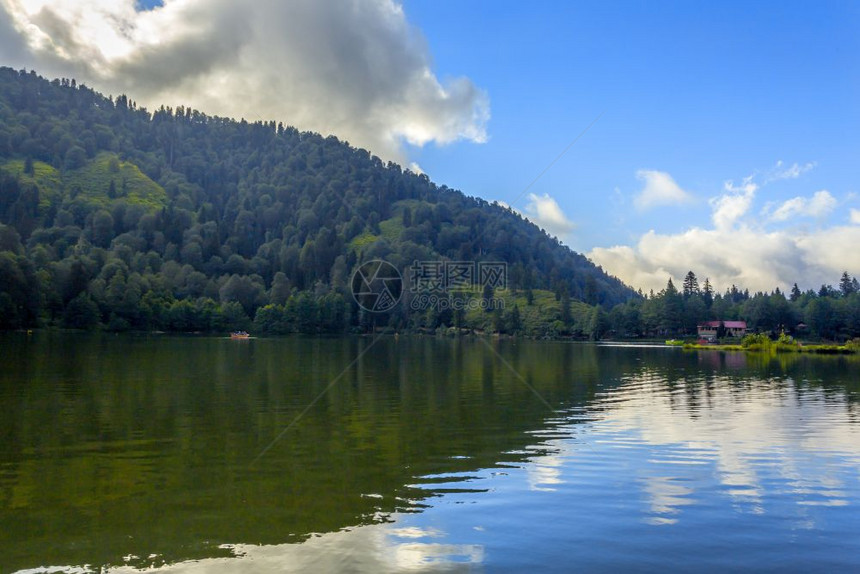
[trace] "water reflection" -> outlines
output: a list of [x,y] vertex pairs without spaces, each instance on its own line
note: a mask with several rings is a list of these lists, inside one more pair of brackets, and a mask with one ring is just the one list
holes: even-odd
[[[629,433],[652,446],[660,446],[664,452],[659,459],[649,459],[647,468],[677,470],[676,463],[703,462],[713,464],[716,478],[739,512],[763,512],[763,499],[770,489],[791,489],[797,496],[797,504],[807,504],[812,499],[836,504],[844,500],[843,481],[832,474],[834,458],[843,466],[860,468],[860,429],[847,421],[834,418],[833,410],[821,390],[800,388],[793,380],[748,382],[739,393],[733,382],[719,376],[703,381],[691,381],[687,384],[697,388],[691,395],[681,388],[671,393],[658,383],[636,384],[648,379],[640,379],[618,389],[613,395],[623,397],[598,425],[601,433]],[[677,473],[644,477],[649,492],[693,494],[688,487],[667,488],[668,481],[677,480]],[[690,501],[685,497],[661,497],[654,505],[654,513],[670,513]],[[798,490],[800,480],[804,490]],[[700,408],[703,401],[708,408]]]
[[[770,513],[788,521],[787,528],[814,529],[833,517],[809,511],[809,507],[857,507],[860,493],[860,428],[852,417],[844,415],[856,408],[832,389],[796,382],[790,378],[765,380],[749,377],[749,372],[695,373],[675,378],[676,370],[644,368],[622,378],[620,385],[598,392],[589,407],[592,416],[584,424],[580,415],[575,425],[562,426],[574,437],[541,443],[551,454],[534,457],[525,469],[529,490],[560,491],[572,497],[582,491],[582,471],[599,466],[602,475],[614,481],[622,496],[642,499],[641,521],[653,525],[675,525],[688,513],[694,521],[704,506],[723,505],[736,514],[762,515]],[[743,366],[741,362],[733,362],[732,370]]]
[[[0,542],[11,569],[46,564],[96,564],[88,569],[129,572],[153,566],[169,572],[252,571],[411,571],[524,569],[555,564],[562,572],[571,559],[592,569],[666,563],[667,556],[687,557],[697,565],[739,566],[723,555],[728,547],[749,558],[795,552],[798,566],[818,551],[791,532],[814,532],[818,546],[836,566],[856,566],[860,545],[850,534],[860,527],[860,452],[857,363],[837,358],[759,358],[736,353],[688,353],[675,349],[602,347],[553,343],[494,342],[492,350],[480,342],[422,339],[383,340],[368,350],[368,339],[290,339],[245,341],[243,345],[212,339],[72,339],[56,336],[37,341],[4,340],[1,349],[7,370],[0,374],[3,443],[0,461]],[[358,354],[363,357],[286,434],[282,432]]]
[[[165,565],[157,568],[158,572],[182,574],[204,573],[208,574],[229,573],[248,570],[259,573],[278,572],[370,572],[379,573],[410,572],[475,572],[484,559],[483,548],[477,545],[451,544],[435,542],[443,533],[435,529],[397,528],[387,525],[367,525],[313,536],[301,544],[286,544],[262,546],[239,544],[223,545],[235,555],[229,558],[212,558]],[[116,574],[140,572],[138,566],[128,564],[107,569],[111,573]],[[137,560],[132,556],[128,562],[157,563],[157,559]]]

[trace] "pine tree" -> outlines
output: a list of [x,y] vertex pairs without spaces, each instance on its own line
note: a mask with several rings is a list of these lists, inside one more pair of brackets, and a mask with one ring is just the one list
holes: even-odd
[[673,283],[672,279],[670,278],[669,277],[665,290],[665,294],[668,295],[676,295],[678,292]]
[[561,303],[560,315],[560,319],[565,326],[568,327],[572,324],[571,305],[571,299],[567,288],[565,285],[562,291],[560,305]]
[[702,292],[704,301],[708,310],[713,305],[713,299],[714,291],[710,283],[709,278],[706,278],[704,284]]
[[694,294],[699,294],[699,287],[696,275],[695,275],[692,270],[687,273],[684,279],[683,284],[683,294],[685,298],[688,298]]
[[608,318],[601,306],[598,305],[593,308],[589,318],[588,331],[590,339],[595,341],[600,340],[608,328]]
[[674,285],[670,277],[667,283],[666,289],[659,294],[659,297],[662,301],[661,327],[669,332],[676,332],[681,328],[684,304],[684,300]]
[[798,286],[795,282],[791,291],[790,298],[791,303],[792,302],[796,302],[801,296],[801,292]]
[[734,303],[738,303],[742,298],[742,294],[738,289],[736,285],[732,284],[731,289],[726,291],[726,298],[731,300]]
[[846,271],[844,271],[840,280],[840,289],[841,293],[845,298],[855,292],[853,283],[852,279]]

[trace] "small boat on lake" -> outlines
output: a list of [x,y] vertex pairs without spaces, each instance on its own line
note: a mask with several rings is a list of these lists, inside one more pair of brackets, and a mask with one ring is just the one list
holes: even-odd
[[244,331],[236,331],[230,333],[230,338],[233,339],[246,339],[250,338],[250,336],[248,332]]

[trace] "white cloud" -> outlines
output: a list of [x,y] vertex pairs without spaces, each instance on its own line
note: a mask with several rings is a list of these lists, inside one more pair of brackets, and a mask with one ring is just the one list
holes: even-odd
[[675,273],[652,261],[645,261],[633,247],[622,245],[607,248],[597,247],[587,253],[587,257],[595,263],[601,266],[606,272],[619,278],[629,285],[647,291],[651,288],[656,292],[666,286],[667,279],[673,276],[678,277]]
[[794,239],[795,243],[805,256],[804,267],[798,270],[798,276],[803,277],[804,271],[808,270],[816,279],[808,287],[817,287],[824,283],[831,284],[837,283],[842,272],[846,270],[853,276],[860,275],[860,250],[855,247],[860,244],[860,226],[837,226],[812,233],[801,234]]
[[531,193],[529,196],[529,202],[524,209],[524,215],[530,220],[551,234],[556,236],[561,239],[573,231],[575,224],[569,220],[555,200],[547,194],[541,196]]
[[404,141],[419,147],[428,143],[446,144],[458,140],[485,141],[489,110],[488,97],[467,78],[454,78],[441,83],[431,71],[431,57],[420,31],[409,24],[400,4],[392,0],[315,0],[239,2],[232,0],[165,0],[163,7],[138,13],[133,0],[0,0],[0,46],[10,48],[8,65],[33,67],[43,74],[73,76],[103,91],[128,93],[132,99],[151,108],[164,104],[190,106],[211,114],[250,119],[274,119],[300,128],[335,135],[386,158],[405,162]]
[[752,176],[743,179],[741,186],[735,186],[732,181],[727,181],[724,185],[725,194],[709,200],[713,210],[712,219],[717,229],[730,229],[738,219],[745,215],[750,209],[758,187],[752,180]]
[[[802,197],[796,197],[786,201],[770,214],[770,219],[774,221],[784,221],[803,212],[806,199]],[[765,212],[769,209],[766,207]]]
[[[663,288],[670,277],[677,282],[691,269],[703,280],[706,276],[717,289],[725,289],[733,284],[755,291],[769,291],[776,287],[786,289],[795,282],[807,288],[835,282],[844,269],[849,269],[854,274],[860,272],[860,250],[836,248],[860,244],[860,226],[843,226],[811,230],[769,230],[760,224],[751,225],[745,217],[751,211],[759,186],[750,175],[737,186],[731,181],[725,182],[722,194],[710,200],[713,229],[696,227],[679,233],[659,234],[652,230],[641,237],[635,246],[619,246],[593,249],[587,256],[607,271],[634,286],[657,291]],[[838,200],[824,189],[809,197],[796,197],[776,206],[765,206],[766,222],[780,222],[796,216],[823,218],[835,209]],[[851,210],[851,222],[860,225],[860,210]]]
[[774,221],[784,221],[794,217],[803,216],[816,218],[820,218],[830,214],[836,206],[837,202],[835,198],[826,190],[822,190],[815,193],[812,198],[796,197],[786,201],[770,214],[770,219]]
[[766,175],[764,181],[767,183],[780,180],[791,179],[797,179],[803,174],[813,169],[816,165],[813,161],[802,165],[795,163],[788,167],[784,167],[783,163],[780,159],[776,164]]
[[678,234],[660,234],[650,231],[641,238],[635,247],[621,246],[594,249],[587,254],[590,259],[629,284],[646,289],[662,290],[670,276],[677,282],[690,270],[694,270],[701,282],[706,276],[717,289],[723,290],[733,284],[755,291],[769,291],[776,287],[787,289],[795,282],[806,288],[816,287],[824,283],[833,284],[845,269],[860,271],[860,250],[836,247],[860,244],[860,226],[843,226],[811,232],[763,231],[743,226],[729,229],[709,229],[694,228]]
[[641,210],[647,209],[659,205],[685,203],[692,201],[692,196],[681,188],[668,173],[654,170],[639,170],[636,175],[638,179],[645,182],[645,186],[637,196],[634,201],[636,207]]

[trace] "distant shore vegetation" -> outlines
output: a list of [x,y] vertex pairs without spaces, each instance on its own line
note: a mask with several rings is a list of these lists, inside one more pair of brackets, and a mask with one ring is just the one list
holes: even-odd
[[[397,332],[454,335],[467,333],[572,340],[694,340],[701,322],[746,320],[750,331],[776,340],[782,332],[804,342],[844,343],[860,336],[860,287],[847,269],[836,286],[755,293],[733,285],[721,293],[690,271],[679,290],[670,279],[659,293],[635,291],[509,208],[466,195],[334,138],[303,132],[276,122],[247,122],[214,117],[183,107],[146,110],[124,95],[108,98],[70,79],[47,80],[31,72],[0,68],[0,329],[56,328],[115,331],[226,332],[243,330],[262,335]],[[443,295],[468,301],[494,299],[495,306],[411,306],[410,292],[387,313],[367,313],[353,300],[350,281],[357,268],[371,260],[386,260],[406,275],[414,261],[506,263],[507,277],[499,289],[457,289]]]

